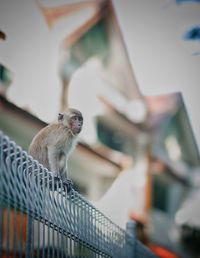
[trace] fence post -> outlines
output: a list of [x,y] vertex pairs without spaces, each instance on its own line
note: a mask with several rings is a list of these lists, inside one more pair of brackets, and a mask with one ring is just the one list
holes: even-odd
[[126,238],[125,242],[126,240],[125,249],[126,257],[129,258],[134,258],[135,256],[135,227],[136,224],[135,223],[133,220],[129,220],[126,225]]

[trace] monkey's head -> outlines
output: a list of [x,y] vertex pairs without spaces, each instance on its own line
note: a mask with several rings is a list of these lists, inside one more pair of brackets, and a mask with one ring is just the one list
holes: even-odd
[[70,108],[64,113],[59,113],[58,116],[58,122],[68,128],[69,128],[73,135],[79,134],[82,128],[83,122],[83,118],[82,113],[78,110]]

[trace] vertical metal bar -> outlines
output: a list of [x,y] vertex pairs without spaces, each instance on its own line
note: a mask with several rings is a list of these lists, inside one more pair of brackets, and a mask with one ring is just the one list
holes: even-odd
[[[50,199],[50,191],[49,178],[50,180],[49,176],[47,176],[47,180],[46,189],[47,187],[46,196],[48,198],[45,198],[45,202],[49,201],[48,202],[46,206],[48,207],[47,210],[47,218],[50,219],[50,206],[51,208]],[[46,252],[47,250],[47,257],[50,258],[50,222],[48,219],[47,226],[47,245],[46,250],[47,248]]]
[[22,258],[23,252],[23,214],[20,210],[20,215],[19,230],[19,254],[20,258]]
[[63,244],[62,242],[63,248],[63,257],[65,258],[65,257],[67,258],[68,246],[68,238],[67,234],[69,227],[68,212],[67,208],[68,210],[67,203],[67,193],[63,191],[64,193],[62,195],[61,202],[63,213],[63,235],[62,240]]
[[77,257],[77,253],[78,245],[76,239],[74,242],[74,255],[73,253],[74,257]]
[[97,241],[97,249],[98,247],[97,251],[98,249],[97,253],[99,258],[100,256],[100,250],[101,246],[100,233],[100,225],[99,218],[99,214],[96,210],[96,214],[97,226],[97,237],[96,235],[97,239],[96,237]]
[[56,257],[55,256],[55,230],[53,227],[52,233],[53,231],[52,236],[52,258]]
[[[1,193],[0,194],[0,257],[2,257],[2,243],[3,241],[2,242],[3,238],[3,213],[2,202]],[[0,188],[1,186],[2,188],[1,184],[0,182]],[[1,188],[0,189],[1,192]]]
[[[55,211],[56,210],[55,199],[55,194],[54,196],[55,190],[55,181],[53,175],[51,179],[52,181],[52,186],[51,186],[52,188],[51,195],[52,193],[51,197],[52,195],[52,207]],[[53,224],[52,235],[52,258],[56,257],[55,256],[55,227]],[[52,222],[56,223],[55,222],[55,212],[53,212],[52,215]]]
[[62,230],[61,237],[61,258],[64,258],[64,234]]
[[[71,217],[71,221],[70,226],[71,232],[73,232],[74,224],[73,225],[74,220],[72,208],[72,191],[70,191],[69,196],[69,216]],[[70,251],[69,253],[70,257],[71,258],[72,258],[72,240],[71,235],[69,236],[70,242],[70,247],[69,245]]]
[[[13,229],[14,234],[13,237],[13,257],[16,258],[17,246],[17,240],[18,240],[16,236],[17,232],[17,223],[16,225],[17,217],[17,209],[16,204],[17,200],[16,198],[16,194],[14,194],[14,205],[15,203],[13,211],[14,213],[13,224],[14,222]],[[16,173],[14,173],[14,180],[15,182],[17,178],[16,177]],[[15,153],[16,155],[16,152]],[[16,156],[15,157],[16,159]]]
[[70,225],[69,219],[68,208],[68,204],[67,193],[65,193],[65,198],[63,198],[63,205],[65,213],[65,224],[66,222],[65,226],[66,225],[65,229],[66,231],[65,230],[64,246],[64,257],[67,258],[68,258],[68,239],[69,223]]
[[2,257],[2,250],[3,234],[3,197],[2,199],[3,192],[2,194],[3,188],[2,190],[3,186],[3,179],[4,181],[3,174],[3,141],[2,134],[0,131],[0,179],[1,177],[0,184],[0,257]]
[[78,244],[78,249],[77,254],[78,252],[78,257],[83,257],[84,258],[84,250],[85,246],[83,245],[84,244],[79,241]]
[[[56,256],[57,258],[60,257],[60,252],[59,254],[60,246],[60,237],[59,228],[57,228],[57,244],[56,246],[57,256]],[[59,190],[59,183],[60,182],[56,181],[56,199],[57,207],[57,211],[59,211],[59,195],[58,190],[59,192],[58,188]],[[59,223],[60,215],[58,212],[57,223],[58,225]]]
[[72,258],[72,240],[70,235],[69,238],[69,257]]
[[26,219],[27,217],[26,223],[27,221],[26,226],[26,257],[29,258],[31,257],[32,244],[33,240],[32,241],[33,231],[33,220],[31,216],[29,215],[31,214],[27,214]]
[[35,232],[34,227],[34,220],[32,216],[31,219],[31,231],[32,233],[30,237],[31,241],[30,252],[30,258],[34,258],[34,236]]
[[[35,175],[35,173],[39,174],[39,165],[34,163],[32,163],[32,170],[31,172],[35,181],[35,185],[37,194],[38,204],[37,208],[39,209],[39,203],[41,203],[41,192],[42,192],[40,184],[40,179],[38,179],[38,175]],[[37,258],[40,258],[41,256],[41,252],[40,254],[41,248],[41,231],[42,229],[41,224],[39,218],[39,213],[38,215],[36,224],[37,230],[37,243],[36,248],[37,248],[36,252],[37,254]],[[41,214],[42,212],[42,210],[40,210]],[[42,209],[42,207],[40,208]]]
[[31,217],[32,225],[31,224],[32,230],[31,228],[32,233],[31,238],[31,250],[30,248],[31,256],[29,257],[34,258],[34,236],[35,232],[34,227],[34,223],[35,219],[34,221],[33,217]]
[[37,258],[40,258],[40,227],[41,229],[40,225],[40,221],[38,219],[37,224]]
[[[96,251],[98,255],[98,250],[100,247],[100,232],[99,225],[100,227],[99,220],[99,215],[97,211],[97,210],[92,208],[92,225],[91,230],[90,230],[93,237],[92,238],[93,240],[92,244],[96,247],[97,251]],[[96,226],[93,226],[94,225]]]
[[13,258],[17,257],[16,256],[16,244],[17,240],[16,235],[16,214],[17,210],[16,212],[16,207],[14,207],[13,212]]
[[[80,241],[78,240],[76,243],[76,252],[75,256],[77,257],[81,257],[81,251],[82,245]],[[84,258],[83,255],[82,257]]]
[[85,238],[88,243],[89,240],[88,236],[89,234],[89,230],[87,218],[86,212],[87,214],[88,205],[85,203],[84,202],[83,208],[83,212],[84,220],[83,220],[85,228],[84,230],[85,232]]
[[[89,225],[88,227],[86,212],[87,208],[87,204],[83,202],[82,201],[81,199],[81,216],[82,220],[81,221],[80,228],[81,234],[87,244],[88,242],[88,235]],[[80,251],[80,256],[83,255],[84,257],[85,253],[86,248],[87,249],[86,245],[82,243]]]
[[[65,229],[64,231],[65,227],[64,229],[65,222],[64,211],[62,212],[61,221],[62,228],[61,233],[61,258],[64,258],[64,237]],[[60,204],[62,209],[64,209],[64,199],[63,201],[64,195],[63,197],[64,193],[63,185],[61,183],[61,188],[63,191],[62,193],[61,191],[60,198],[61,196],[60,200]]]
[[6,258],[10,257],[9,256],[10,250],[10,205],[8,204],[6,208],[6,228],[5,233],[6,231]]
[[[42,173],[43,171],[42,186],[42,216],[44,220],[45,217],[46,203],[45,194],[46,190],[45,185],[45,179],[44,168],[43,170]],[[45,232],[46,234],[45,229],[45,224],[43,219],[42,226],[42,257],[44,258],[45,256]]]
[[[74,190],[72,194],[73,198],[73,211],[72,211],[74,218],[73,222],[74,224],[74,235],[77,236],[77,222],[76,224],[77,220],[76,213],[76,207],[77,209],[76,204],[76,198]],[[74,246],[75,245],[73,241],[73,249],[73,251],[75,247]]]
[[136,257],[135,254],[135,222],[131,220],[127,222],[126,227],[126,237],[125,235],[126,241],[125,245],[126,257],[128,258],[132,258]]
[[45,225],[46,224],[42,223],[42,258],[46,257],[45,256]]
[[63,234],[63,258],[67,258],[67,253],[66,240],[67,239],[65,234],[64,236]]
[[26,219],[26,247],[25,254],[27,258],[30,258],[31,256],[31,252],[32,234],[32,218],[30,217],[31,209],[31,204],[29,191],[32,190],[28,188],[30,188],[30,183],[27,176],[27,173],[25,173],[24,168],[24,157],[22,152],[21,155],[22,161],[20,167],[21,165],[21,171],[23,180],[22,181],[22,186],[24,186],[25,192],[25,209],[27,214]]
[[57,246],[56,244],[57,257],[56,255],[57,258],[60,257],[59,253],[60,247],[60,243],[59,239],[60,241],[59,237],[60,239],[59,234],[59,230],[57,230]]
[[[97,233],[97,220],[95,219],[94,222],[94,229],[96,233]],[[97,234],[95,234],[94,239],[95,246],[97,249],[97,241],[96,236]],[[96,210],[94,210],[94,216],[93,214],[94,218],[97,218],[96,217]],[[95,252],[95,258],[97,257],[97,252]]]
[[[81,215],[80,212],[81,212],[80,205],[80,201],[78,195],[76,195],[77,201],[77,236],[80,236],[80,231],[84,229],[81,229],[81,225],[82,219],[80,215]],[[79,250],[82,244],[80,240],[78,239],[76,242],[76,249],[77,257],[79,257]]]
[[[10,222],[10,215],[11,211],[10,207],[10,203],[7,203],[6,208],[6,228],[5,232],[6,236],[6,258],[9,257],[10,253]],[[11,152],[10,143],[8,143],[7,150],[6,167],[8,168],[10,164],[10,154]],[[10,185],[10,174],[6,174],[6,182],[9,187]],[[11,198],[11,194],[9,190],[11,190],[8,188],[10,187],[6,188],[6,193],[9,200]]]

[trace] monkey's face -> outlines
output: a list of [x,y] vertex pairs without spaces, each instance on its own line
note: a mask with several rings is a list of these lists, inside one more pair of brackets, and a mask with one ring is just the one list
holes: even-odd
[[65,126],[70,129],[73,134],[75,135],[79,133],[80,133],[81,129],[82,129],[83,121],[83,117],[80,111],[79,111],[75,109],[69,109],[68,112],[64,113],[59,113],[58,116],[58,121]]
[[82,128],[83,122],[83,118],[81,114],[81,113],[79,114],[75,114],[71,115],[70,119],[69,121],[71,130],[73,134],[76,134],[80,133],[80,132]]

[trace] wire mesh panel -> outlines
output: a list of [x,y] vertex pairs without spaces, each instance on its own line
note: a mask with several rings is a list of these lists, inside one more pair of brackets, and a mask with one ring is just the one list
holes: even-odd
[[[128,233],[120,228],[107,218],[78,193],[72,188],[69,192],[59,178],[55,178],[53,174],[32,158],[24,151],[7,137],[0,132],[0,257],[60,257],[64,258],[73,257],[81,257],[85,258],[100,257],[126,258],[131,257],[130,245],[133,251],[134,243],[127,243],[127,239]],[[148,257],[148,251],[144,250],[145,256],[137,256],[140,257]]]

